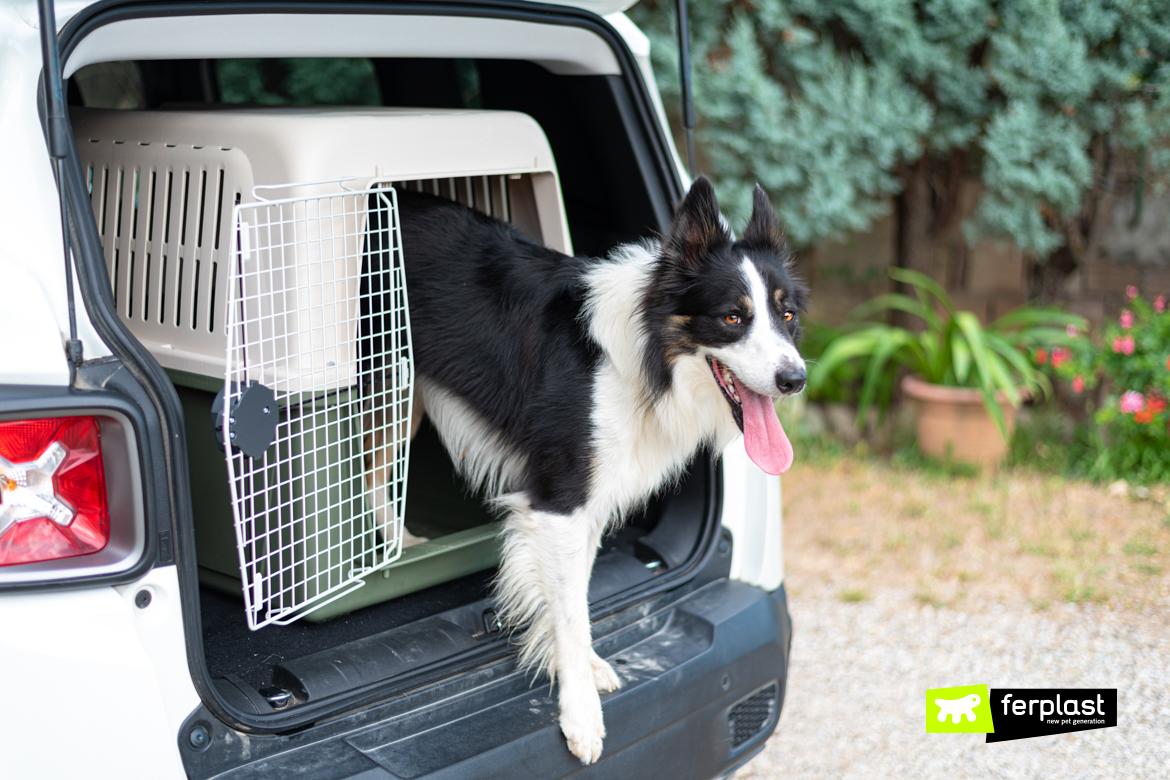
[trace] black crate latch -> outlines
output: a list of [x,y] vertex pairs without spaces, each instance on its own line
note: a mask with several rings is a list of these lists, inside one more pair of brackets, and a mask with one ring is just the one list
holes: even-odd
[[224,391],[220,390],[213,403],[213,421],[220,450],[225,450],[225,426],[234,452],[241,452],[253,459],[260,459],[276,439],[276,431],[280,416],[273,390],[253,380],[237,395],[238,383],[232,383],[232,401],[230,405],[228,425],[224,426],[223,413]]

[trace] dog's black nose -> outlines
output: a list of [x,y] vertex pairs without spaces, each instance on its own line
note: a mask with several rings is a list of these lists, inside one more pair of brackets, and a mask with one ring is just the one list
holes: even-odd
[[807,374],[805,368],[801,367],[799,368],[788,368],[779,370],[776,375],[776,385],[780,392],[787,395],[800,392],[806,384]]

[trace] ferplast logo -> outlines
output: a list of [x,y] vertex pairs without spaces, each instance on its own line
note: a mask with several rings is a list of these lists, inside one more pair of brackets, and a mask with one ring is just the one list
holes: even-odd
[[990,706],[990,696],[988,686],[983,684],[934,689],[927,689],[926,694],[926,733],[981,733],[986,734],[994,732],[994,722]]
[[996,730],[986,738],[989,743],[1114,727],[1118,726],[1117,689],[1087,689],[991,689],[991,707]]
[[986,685],[970,685],[926,690],[926,733],[984,733],[988,743],[1115,727],[1117,723],[1117,689],[991,689]]

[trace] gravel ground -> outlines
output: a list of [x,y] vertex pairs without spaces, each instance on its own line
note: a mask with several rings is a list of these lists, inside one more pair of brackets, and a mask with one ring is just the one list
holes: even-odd
[[[843,603],[831,593],[797,593],[791,597],[794,633],[787,699],[779,726],[763,752],[736,774],[736,780],[787,778],[1117,778],[1170,778],[1170,614],[1164,607],[1119,611],[1102,606],[1064,604],[1042,612],[996,604],[982,611],[939,609],[917,603],[910,593],[886,592],[860,603]],[[1117,687],[1119,706],[1119,727],[986,745],[983,735],[925,733],[925,689],[981,683],[994,687]]]

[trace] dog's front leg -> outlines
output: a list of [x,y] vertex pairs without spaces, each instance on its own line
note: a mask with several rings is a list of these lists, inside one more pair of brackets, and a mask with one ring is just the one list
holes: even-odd
[[[372,505],[375,527],[380,534],[382,543],[393,550],[396,539],[393,517],[388,506],[387,487],[392,480],[394,460],[401,455],[395,449],[395,443],[400,447],[408,434],[412,441],[421,424],[424,411],[420,393],[415,395],[411,416],[408,422],[406,415],[408,404],[406,400],[399,400],[396,408],[389,402],[390,388],[380,379],[363,387],[364,394],[362,422],[365,479],[368,499]],[[402,548],[428,541],[426,537],[417,537],[402,527]],[[392,410],[398,426],[394,431],[387,413],[388,408]]]
[[570,751],[586,765],[600,758],[605,731],[598,690],[614,690],[621,684],[611,667],[592,650],[587,589],[604,522],[582,509],[568,515],[526,510],[526,501],[517,501],[506,525],[504,550],[498,586],[505,613],[513,624],[531,619],[530,627],[521,639],[521,662],[524,667],[547,672],[558,684],[559,721]]

